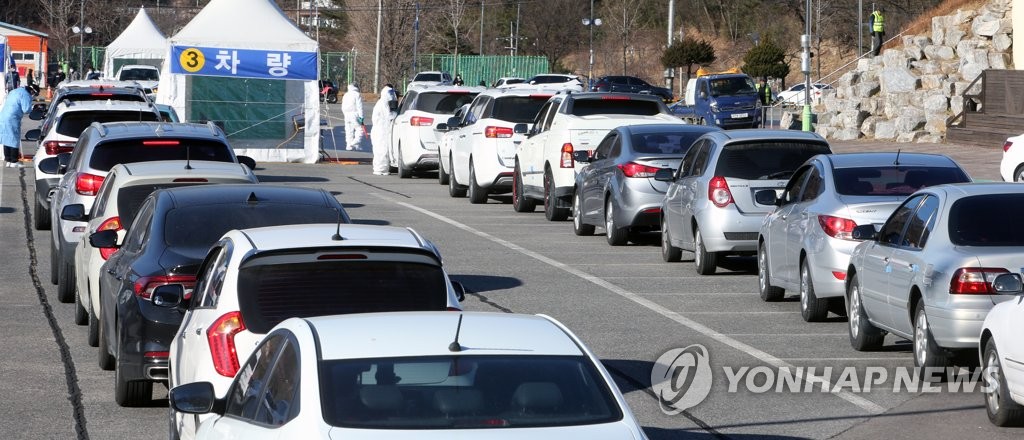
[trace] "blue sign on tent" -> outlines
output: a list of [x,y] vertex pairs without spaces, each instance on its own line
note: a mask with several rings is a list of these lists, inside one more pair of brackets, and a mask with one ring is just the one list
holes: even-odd
[[275,51],[240,49],[232,49],[184,46],[172,46],[171,72],[178,74],[267,79],[312,80],[317,79],[317,54],[313,52]]
[[[5,72],[6,67],[14,63],[13,55],[10,60],[10,62],[6,62],[0,63],[0,72]],[[0,59],[4,58],[4,57],[6,53],[6,45],[4,44],[0,44]]]

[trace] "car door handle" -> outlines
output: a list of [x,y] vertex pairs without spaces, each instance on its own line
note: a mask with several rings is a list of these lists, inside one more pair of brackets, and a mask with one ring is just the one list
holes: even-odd
[[467,136],[463,135],[460,135],[459,138],[464,138]]
[[200,335],[202,331],[203,330],[199,327],[198,326],[195,330],[196,335]]

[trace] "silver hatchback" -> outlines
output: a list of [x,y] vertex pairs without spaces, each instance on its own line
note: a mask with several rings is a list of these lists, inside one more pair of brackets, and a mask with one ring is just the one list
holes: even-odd
[[774,205],[757,203],[753,196],[759,190],[784,188],[788,180],[805,161],[815,155],[832,153],[828,144],[822,137],[812,133],[787,130],[768,130],[748,129],[711,132],[700,137],[687,152],[674,175],[663,174],[655,179],[670,182],[662,207],[662,252],[664,261],[679,261],[682,250],[692,250],[697,272],[704,275],[714,274],[720,256],[732,254],[754,254],[757,248],[758,234],[763,218],[774,209]]
[[955,161],[944,155],[893,153],[858,153],[814,156],[796,172],[779,196],[775,190],[763,190],[754,195],[758,203],[778,206],[762,223],[758,240],[758,268],[760,297],[766,301],[781,300],[786,289],[800,292],[802,318],[809,322],[824,320],[830,310],[842,315],[845,308],[843,299],[849,256],[859,241],[852,238],[852,229],[858,225],[881,225],[903,200],[922,187],[948,183],[961,183],[971,181],[967,174]]
[[849,320],[849,335],[853,348],[864,351],[881,348],[885,332],[912,340],[915,364],[920,367],[944,367],[957,350],[977,350],[983,322],[993,305],[1015,297],[994,294],[992,282],[999,274],[1024,272],[1024,231],[1017,222],[1024,216],[1024,193],[1019,183],[976,183],[928,187],[916,192],[897,208],[877,233],[872,225],[861,225],[853,229],[853,238],[866,240],[855,248],[851,256],[846,285]]

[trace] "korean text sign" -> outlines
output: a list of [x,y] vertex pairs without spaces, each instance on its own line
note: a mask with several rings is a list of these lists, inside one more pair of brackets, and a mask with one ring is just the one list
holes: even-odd
[[267,79],[312,80],[317,79],[317,54],[313,52],[279,51],[215,48],[188,46],[172,46],[171,71],[177,74]]

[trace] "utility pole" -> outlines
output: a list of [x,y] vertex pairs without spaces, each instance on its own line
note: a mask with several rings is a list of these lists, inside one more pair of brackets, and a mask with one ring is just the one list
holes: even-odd
[[412,68],[414,75],[418,71],[418,43],[419,21],[419,11],[420,5],[417,1],[415,4],[414,35],[413,58]]
[[801,44],[803,50],[801,64],[801,69],[804,76],[805,87],[804,94],[804,104],[802,116],[802,131],[811,131],[811,81],[810,77],[811,71],[810,58],[811,36],[811,0],[806,0],[805,15],[805,34],[801,36]]
[[483,56],[484,32],[484,5],[485,5],[483,0],[480,0],[480,28],[479,45],[479,49],[478,54]]
[[376,34],[376,43],[375,58],[373,91],[379,90],[380,68],[381,37],[382,6],[383,0],[378,0],[378,6]]
[[[667,41],[666,50],[673,44],[674,16],[674,6],[675,0],[669,0],[668,11]],[[666,87],[671,92],[673,88],[673,80],[674,68],[670,67],[666,69],[665,74]]]
[[858,21],[857,25],[858,31],[858,57],[864,54],[863,47],[863,28],[864,24],[863,17],[863,0],[858,0]]

